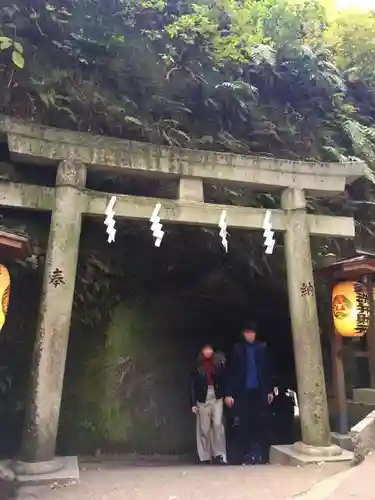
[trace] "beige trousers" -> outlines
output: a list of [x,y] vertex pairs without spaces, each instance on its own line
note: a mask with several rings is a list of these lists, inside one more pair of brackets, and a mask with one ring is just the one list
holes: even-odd
[[197,403],[198,409],[196,424],[196,428],[197,450],[200,461],[208,461],[215,457],[220,456],[226,461],[226,451],[225,432],[223,422],[223,399],[217,400],[215,396],[214,388],[209,385],[205,403]]

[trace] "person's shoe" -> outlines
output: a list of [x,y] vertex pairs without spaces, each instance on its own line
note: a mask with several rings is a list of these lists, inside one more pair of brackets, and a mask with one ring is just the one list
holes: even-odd
[[262,447],[259,445],[254,445],[252,448],[252,455],[256,464],[265,464],[266,462],[265,458],[262,451]]
[[205,465],[211,465],[211,461],[209,460],[204,460],[206,461],[201,461],[200,464]]
[[213,458],[213,464],[216,465],[227,465],[227,463],[224,459],[223,456],[219,455]]
[[255,465],[256,462],[253,456],[249,454],[246,454],[244,458],[242,464],[243,465]]

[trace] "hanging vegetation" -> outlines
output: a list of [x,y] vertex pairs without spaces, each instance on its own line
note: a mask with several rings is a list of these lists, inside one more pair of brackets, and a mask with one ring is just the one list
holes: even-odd
[[256,0],[224,0],[194,4],[184,1],[142,0],[60,0],[49,3],[41,0],[9,1],[0,10],[1,111],[53,125],[166,144],[295,158],[340,160],[344,156],[360,156],[373,161],[373,111],[374,87],[372,34],[375,24],[372,14],[333,16],[322,1],[270,0],[260,2]]

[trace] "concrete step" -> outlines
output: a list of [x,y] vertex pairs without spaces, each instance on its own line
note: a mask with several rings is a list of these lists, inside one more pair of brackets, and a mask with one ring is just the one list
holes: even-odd
[[354,389],[353,390],[353,402],[356,403],[375,405],[375,389],[367,388],[356,388]]
[[341,434],[336,432],[332,432],[331,435],[332,443],[348,451],[354,451],[354,448],[352,440],[348,434]]
[[375,404],[371,404],[357,403],[348,399],[347,408],[348,406],[348,412],[349,426],[352,427],[367,416],[370,413],[375,410]]

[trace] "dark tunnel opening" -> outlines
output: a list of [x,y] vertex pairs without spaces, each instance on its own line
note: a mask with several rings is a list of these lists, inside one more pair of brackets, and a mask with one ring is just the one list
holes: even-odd
[[[199,350],[205,342],[211,342],[228,357],[245,321],[256,320],[260,340],[266,343],[271,353],[276,383],[282,388],[296,389],[294,361],[285,278],[283,274],[283,247],[279,245],[263,266],[264,258],[262,233],[231,232],[228,255],[223,251],[217,229],[205,230],[196,227],[168,226],[161,248],[155,248],[148,224],[128,221],[119,222],[115,245],[108,245],[102,221],[84,218],[81,239],[72,319],[63,390],[57,452],[64,455],[103,452],[182,455],[195,453],[194,420],[189,407],[189,375]],[[43,265],[36,269],[22,268],[15,272],[10,262],[13,279],[12,295],[6,324],[2,333],[1,370],[12,382],[12,389],[1,393],[2,408],[0,419],[7,432],[1,439],[1,456],[15,455],[19,448],[41,289]],[[290,443],[295,436],[290,434],[290,407],[279,410],[274,421],[272,444]],[[48,221],[32,220],[38,227],[48,229]]]
[[[116,436],[97,440],[95,445],[102,451],[171,454],[175,455],[195,452],[194,422],[189,405],[189,374],[195,364],[198,351],[205,343],[210,342],[229,357],[234,343],[239,340],[244,321],[253,320],[258,324],[259,339],[267,344],[272,358],[274,380],[281,390],[296,388],[293,350],[285,278],[283,270],[284,255],[282,245],[278,246],[261,271],[264,254],[262,233],[237,231],[231,232],[228,255],[223,250],[217,230],[175,225],[165,228],[166,232],[161,248],[154,248],[152,235],[146,223],[119,223],[116,244],[112,246],[105,244],[106,255],[116,266],[119,258],[124,276],[116,286],[121,303],[131,305],[124,308],[116,320],[111,318],[102,349],[108,349],[108,338],[119,336],[118,344],[124,343],[118,354],[130,363],[120,385],[116,385],[120,407],[133,398],[133,406],[124,418],[129,419],[127,435],[121,441]],[[73,378],[74,364],[85,334],[73,325],[70,339],[59,443],[65,453],[80,445],[75,440],[74,444],[68,434],[74,425],[67,416],[69,408],[77,404],[77,398],[71,398],[68,379]],[[281,403],[274,421],[273,444],[290,443],[293,438],[290,419],[291,410],[289,397],[284,411]],[[85,236],[90,234],[91,221],[86,221],[81,242],[80,261],[80,274],[88,273],[87,260],[84,256]],[[88,451],[93,452],[95,447],[91,444]]]

